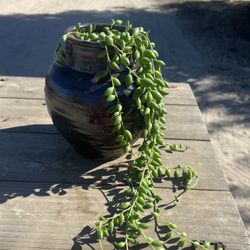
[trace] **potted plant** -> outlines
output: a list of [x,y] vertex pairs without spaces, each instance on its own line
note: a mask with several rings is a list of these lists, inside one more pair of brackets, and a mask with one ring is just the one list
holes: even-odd
[[[60,41],[56,50],[55,61],[48,73],[45,90],[48,109],[55,125],[64,136],[70,142],[82,153],[108,159],[116,157],[123,152],[131,163],[128,168],[126,182],[128,189],[124,191],[125,198],[114,213],[100,218],[96,225],[96,232],[102,249],[102,239],[109,237],[113,242],[116,249],[129,249],[131,245],[139,244],[138,238],[142,237],[147,245],[152,249],[165,249],[164,244],[174,235],[180,238],[177,244],[180,248],[187,242],[203,249],[210,249],[210,242],[201,243],[189,240],[185,232],[177,232],[175,224],[162,218],[158,204],[162,198],[156,194],[154,187],[158,179],[182,178],[183,192],[175,197],[174,204],[178,203],[181,195],[190,189],[197,177],[195,170],[191,167],[183,167],[179,165],[171,172],[170,168],[163,169],[162,156],[162,147],[171,150],[183,150],[176,145],[167,145],[164,140],[165,119],[164,98],[167,94],[168,84],[163,78],[160,68],[166,64],[160,59],[154,43],[150,41],[148,33],[141,27],[133,28],[128,20],[123,27],[121,20],[112,20],[111,24],[92,24],[84,25],[78,24],[67,31]],[[151,217],[161,221],[167,232],[164,239],[154,239],[144,232],[151,226],[143,221],[145,210],[151,211]],[[132,144],[138,137],[142,137],[142,142],[137,150],[133,149]]]

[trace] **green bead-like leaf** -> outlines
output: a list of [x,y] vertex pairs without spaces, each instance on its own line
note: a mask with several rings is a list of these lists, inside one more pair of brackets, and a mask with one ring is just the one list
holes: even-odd
[[192,245],[193,245],[194,248],[198,248],[200,245],[201,244],[197,241],[194,241]]
[[79,21],[75,26],[76,30],[79,30],[81,26],[81,23]]
[[187,173],[187,179],[191,180],[193,176],[193,171],[191,169],[187,169],[186,175]]
[[148,72],[145,74],[146,77],[152,79],[150,80],[154,81],[154,75],[153,77],[152,73]]
[[92,33],[95,28],[93,24],[90,24],[87,26],[87,30],[89,34]]
[[148,107],[147,106],[144,112],[145,117],[146,116],[150,114],[150,108]]
[[112,133],[115,133],[121,130],[121,123],[117,124],[116,124],[112,131]]
[[152,174],[154,178],[158,178],[158,171],[155,169],[153,169],[152,172]]
[[118,103],[116,106],[118,111],[121,112],[122,110],[122,105]]
[[156,70],[155,69],[155,73],[154,71],[156,77],[161,79],[162,77],[162,73],[160,71]]
[[160,67],[165,66],[166,65],[164,61],[160,60],[155,60],[155,63]]
[[103,239],[103,235],[104,237],[103,232],[103,231],[101,227],[98,227],[97,230],[97,235],[98,239]]
[[119,135],[115,138],[115,142],[121,142],[124,138],[124,136],[123,135]]
[[169,167],[167,167],[165,171],[166,176],[169,178],[171,177],[171,171]]
[[121,124],[122,119],[121,115],[119,115],[117,116],[112,118],[113,120],[113,125],[115,126],[119,124]]
[[162,88],[158,88],[159,93],[164,96],[168,95],[168,91]]
[[156,57],[154,53],[152,52],[154,51],[149,50],[145,50],[144,52],[144,56],[145,56],[151,59],[155,59]]
[[125,56],[122,55],[120,58],[121,59],[121,63],[126,66],[129,66],[130,64],[130,63],[129,59]]
[[108,229],[107,228],[103,228],[103,235],[104,237],[108,237],[109,235]]
[[159,215],[159,213],[155,212],[153,212],[151,213],[153,217],[158,217]]
[[130,46],[126,46],[123,50],[124,52],[129,54],[132,53],[132,47]]
[[154,99],[158,101],[159,103],[163,98],[163,97],[158,91],[154,90],[151,91],[151,92]]
[[129,228],[133,229],[137,229],[136,225],[134,223],[130,223],[130,221],[127,225]]
[[[114,106],[109,107],[107,111],[109,114],[112,114],[118,110],[117,105],[112,105]],[[113,88],[112,86],[111,88]]]
[[113,232],[114,228],[114,224],[113,220],[110,220],[108,224],[108,230],[110,234]]
[[147,223],[141,223],[137,225],[142,229],[148,229],[149,228],[149,224]]
[[206,241],[203,245],[205,248],[209,249],[211,245],[210,242]]
[[145,199],[141,196],[137,198],[137,202],[141,204],[142,205],[144,205],[145,201]]
[[138,36],[134,36],[134,40],[137,46],[141,44],[142,43],[142,39]]
[[143,93],[143,89],[139,87],[135,89],[133,93],[133,96],[132,97],[135,102]]
[[156,50],[152,50],[153,54],[154,52],[155,57],[158,57],[159,55],[159,54]]
[[185,243],[185,240],[179,240],[177,243],[178,248],[179,247],[183,247]]
[[112,117],[113,117],[117,116],[121,114],[119,111],[117,111],[113,113]]
[[119,222],[120,226],[123,225],[123,224],[125,220],[124,214],[122,212],[119,217]]
[[130,131],[128,130],[124,130],[124,135],[127,140],[130,141],[132,140],[132,135]]
[[167,225],[171,230],[172,228],[172,230],[177,228],[176,224],[172,223],[170,223]]
[[129,31],[131,29],[132,25],[131,25],[129,20],[127,20],[126,23],[126,31]]
[[141,80],[141,85],[147,87],[153,87],[154,86],[154,82],[150,79],[148,78],[144,78],[142,79]]
[[123,147],[127,146],[128,144],[129,143],[125,140],[123,140],[120,142],[120,146]]
[[186,238],[187,236],[186,232],[182,232],[181,235],[181,237]]
[[154,204],[152,203],[145,203],[143,206],[143,208],[148,209],[154,207]]
[[137,243],[136,239],[130,238],[128,238],[128,242],[132,244],[137,244]]
[[140,57],[140,63],[143,65],[148,64],[152,61],[150,59],[146,57],[142,57],[141,59]]
[[124,147],[123,148],[124,153],[127,153],[131,151],[131,149],[130,145],[128,145]]
[[156,80],[154,80],[157,85],[161,87],[165,87],[166,86],[164,81],[162,79],[156,78],[154,79]]
[[154,101],[152,101],[151,100],[150,105],[155,111],[160,112],[161,110],[160,106]]
[[62,38],[63,41],[65,42],[67,40],[67,36],[69,35],[65,34],[64,34]]
[[137,203],[135,205],[136,209],[140,211],[140,212],[144,212],[144,210],[141,204]]
[[99,36],[97,34],[93,33],[90,34],[90,39],[94,41],[98,40]]
[[107,96],[106,100],[107,102],[111,102],[115,100],[116,98],[116,96],[114,95],[110,95],[108,96]]
[[[125,209],[129,207],[130,206],[130,202],[126,202],[121,205],[121,209]],[[128,190],[127,189],[127,191],[128,191]]]
[[114,61],[110,63],[110,66],[113,70],[120,71],[120,69],[116,62],[115,63]]
[[119,79],[115,77],[112,77],[113,85],[114,83],[115,87],[117,87],[121,85],[121,83]]
[[163,246],[164,242],[160,240],[155,240],[150,244],[156,247],[160,247]]
[[125,41],[124,40],[120,40],[120,43],[121,49],[124,49],[126,45]]
[[141,108],[141,101],[139,97],[136,101],[136,105],[138,109]]
[[133,81],[133,77],[132,74],[127,74],[125,78],[125,86],[128,87],[130,86]]
[[172,238],[172,232],[171,231],[169,232],[165,235],[164,240],[166,240],[166,241]]
[[115,54],[112,60],[113,61],[117,63],[119,63],[120,58],[119,55]]
[[[102,41],[105,41],[106,37],[106,34],[103,32],[102,31],[99,35],[99,39]],[[106,51],[105,49],[105,53],[106,55]]]
[[174,177],[177,178],[180,176],[179,170],[177,169],[175,169],[174,173]]
[[117,242],[113,244],[118,248],[122,248],[126,245],[125,241],[124,241],[117,243]]
[[121,20],[116,20],[115,22],[118,26],[122,25],[123,21]]
[[137,49],[134,53],[134,59],[136,60],[140,58],[140,53]]
[[138,27],[137,26],[134,30],[133,35],[136,36],[138,35],[140,31]]
[[152,92],[148,92],[147,99],[148,104],[150,104],[152,102],[153,98],[152,94],[150,93]]
[[113,38],[110,36],[106,36],[106,40],[105,41],[108,46],[112,46],[113,44]]

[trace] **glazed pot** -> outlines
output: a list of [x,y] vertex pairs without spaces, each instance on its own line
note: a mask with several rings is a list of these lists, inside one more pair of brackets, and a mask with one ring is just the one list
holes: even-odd
[[[57,56],[50,67],[45,82],[45,98],[48,111],[56,128],[74,147],[77,151],[87,157],[106,160],[114,159],[122,155],[122,151],[118,143],[114,142],[114,137],[111,117],[107,112],[107,108],[116,103],[107,103],[104,97],[104,92],[111,84],[106,81],[100,81],[96,83],[93,79],[95,73],[106,68],[106,60],[97,58],[101,48],[99,43],[93,42],[81,41],[73,37],[68,37],[67,41],[59,48],[61,57],[59,63]],[[122,84],[118,89],[118,95],[123,107],[123,119],[125,127],[131,131],[133,135],[134,141],[140,137],[143,122],[142,117],[133,105],[131,96],[133,89],[133,84],[128,90]],[[122,83],[124,79],[125,72],[121,72],[119,78]],[[100,30],[104,25],[97,25]]]

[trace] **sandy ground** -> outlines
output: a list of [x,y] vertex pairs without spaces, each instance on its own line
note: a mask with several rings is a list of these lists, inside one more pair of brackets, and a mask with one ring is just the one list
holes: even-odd
[[0,75],[43,77],[51,61],[54,47],[58,38],[65,28],[79,22],[107,22],[111,17],[124,19],[129,18],[136,25],[143,26],[150,31],[151,37],[157,43],[161,57],[169,64],[165,71],[167,80],[175,82],[190,82],[201,110],[219,160],[222,166],[244,222],[250,236],[250,79],[250,1],[173,1],[119,0],[76,0],[72,1],[52,0],[9,0],[0,2],[0,30]]

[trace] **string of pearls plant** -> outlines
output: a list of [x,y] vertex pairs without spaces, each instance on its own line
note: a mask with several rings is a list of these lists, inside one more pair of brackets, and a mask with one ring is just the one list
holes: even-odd
[[[105,237],[114,244],[115,249],[128,249],[133,245],[140,244],[140,239],[144,239],[144,243],[152,249],[166,249],[168,241],[174,237],[178,237],[177,246],[181,248],[187,243],[192,244],[194,248],[210,249],[210,243],[189,240],[185,232],[179,232],[175,224],[163,218],[160,213],[159,202],[163,199],[157,194],[155,186],[156,181],[176,178],[181,180],[182,192],[175,196],[172,202],[176,206],[183,194],[197,183],[198,177],[196,171],[191,167],[183,167],[179,165],[174,168],[167,167],[163,169],[162,154],[162,148],[174,151],[182,151],[186,150],[180,145],[169,145],[164,140],[165,119],[164,98],[167,94],[168,84],[163,78],[160,68],[166,64],[158,59],[159,55],[155,48],[155,44],[150,41],[148,33],[141,27],[133,28],[128,20],[123,27],[121,20],[112,20],[112,24],[106,26],[100,31],[96,31],[96,26],[91,24],[85,27],[77,24],[74,31],[63,36],[64,42],[70,34],[79,40],[99,42],[103,49],[98,57],[106,59],[107,69],[96,73],[94,79],[97,83],[101,79],[108,81],[109,85],[105,92],[106,101],[112,104],[107,111],[112,117],[115,140],[126,154],[126,158],[132,162],[129,167],[126,182],[128,187],[123,193],[124,199],[116,208],[114,213],[101,217],[96,224],[96,230],[101,249],[104,249],[102,241]],[[144,121],[143,142],[135,153],[131,145],[133,138],[132,133],[126,128],[123,122],[123,108],[116,88],[123,84],[127,88],[133,87],[132,98],[135,107],[140,113]],[[166,232],[164,236],[156,239],[148,233],[151,224],[143,221],[146,215],[155,221],[155,228],[159,229],[163,226]],[[56,59],[59,64],[61,53],[60,45],[57,50]],[[124,82],[119,80],[120,72],[126,73]]]

